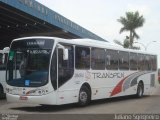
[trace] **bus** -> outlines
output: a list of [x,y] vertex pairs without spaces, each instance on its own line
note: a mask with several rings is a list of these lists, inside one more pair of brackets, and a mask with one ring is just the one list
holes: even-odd
[[5,80],[6,72],[6,68],[7,58],[9,51],[9,47],[6,47],[2,50],[0,50],[0,98],[3,98],[5,95],[5,90],[6,78]]
[[46,105],[59,105],[73,103],[77,103],[81,106],[85,106],[89,104],[91,100],[95,100],[100,99],[116,97],[130,95],[135,95],[139,98],[146,94],[150,95],[157,86],[158,79],[157,62],[157,56],[154,54],[148,53],[138,50],[134,50],[121,48],[111,44],[108,42],[104,42],[88,39],[65,39],[53,37],[26,37],[24,38],[14,39],[11,44],[8,59],[6,75],[6,81],[7,85],[6,90],[6,94],[8,102],[15,102],[30,103]]

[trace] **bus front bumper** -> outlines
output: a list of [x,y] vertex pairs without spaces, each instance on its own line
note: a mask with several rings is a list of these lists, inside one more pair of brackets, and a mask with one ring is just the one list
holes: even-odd
[[56,105],[57,104],[56,99],[56,94],[52,93],[46,94],[48,95],[34,96],[27,96],[13,95],[8,93],[6,94],[7,100],[8,102],[17,103],[24,103],[39,104],[54,105]]

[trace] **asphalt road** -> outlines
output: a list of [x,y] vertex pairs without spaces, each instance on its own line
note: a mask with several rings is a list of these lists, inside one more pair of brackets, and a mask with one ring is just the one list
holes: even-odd
[[[41,116],[45,114],[55,115],[60,114],[80,115],[85,114],[93,115],[102,114],[148,114],[159,114],[159,120],[160,118],[160,87],[159,87],[149,96],[143,96],[145,97],[139,99],[132,96],[123,97],[108,99],[92,101],[92,102],[89,106],[85,107],[79,107],[75,104],[66,105],[58,106],[45,106],[29,104],[15,103],[9,103],[5,100],[0,100],[0,113],[1,115],[6,114],[15,114],[15,115],[19,114],[28,115],[26,114],[33,115],[37,115],[38,118],[40,114]],[[72,117],[67,119],[70,120],[71,120],[71,118],[75,118],[73,117],[75,116]],[[96,118],[92,116],[90,119],[92,118]],[[80,117],[74,117],[77,118],[76,119],[80,118]],[[63,117],[61,116],[56,116],[59,117]],[[67,118],[67,117],[68,116],[64,117]]]

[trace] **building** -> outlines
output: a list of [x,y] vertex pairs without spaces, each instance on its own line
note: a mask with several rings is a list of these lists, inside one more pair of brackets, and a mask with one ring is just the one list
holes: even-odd
[[91,32],[75,23],[61,15],[50,9],[46,7],[38,2],[34,0],[0,0],[0,49],[9,45],[12,40],[12,39],[20,37],[33,36],[53,36],[70,39],[71,38],[89,38],[98,40],[102,41],[106,41],[104,39]]

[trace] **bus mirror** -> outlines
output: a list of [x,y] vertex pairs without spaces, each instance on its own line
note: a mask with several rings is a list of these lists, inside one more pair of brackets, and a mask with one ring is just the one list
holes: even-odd
[[68,55],[69,57],[68,53],[68,49],[64,49],[63,52],[63,60],[68,60]]
[[69,57],[68,53],[68,49],[63,46],[64,45],[58,44],[57,43],[58,48],[63,50],[63,60],[68,60],[68,55]]

